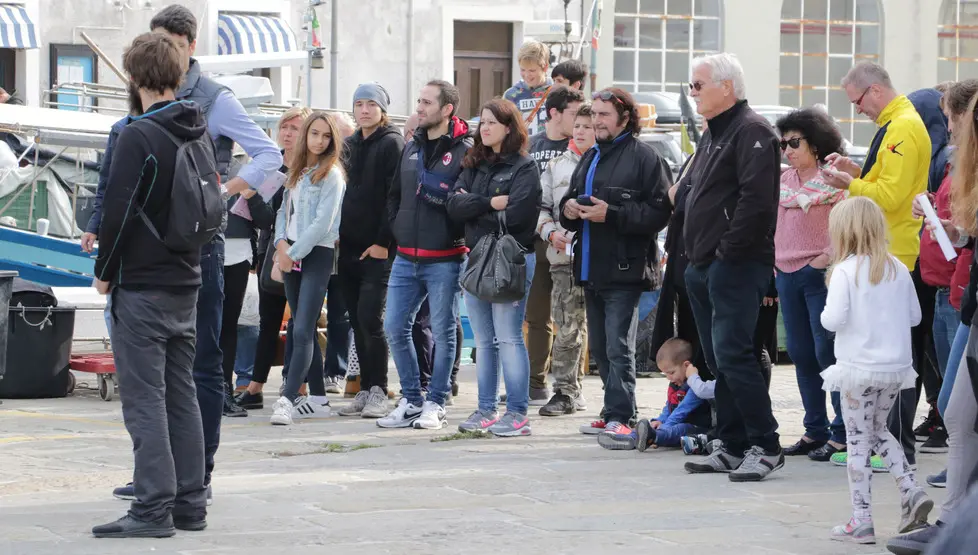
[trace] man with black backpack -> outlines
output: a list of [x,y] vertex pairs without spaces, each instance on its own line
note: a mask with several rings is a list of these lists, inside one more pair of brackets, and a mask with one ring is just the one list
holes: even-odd
[[203,431],[193,375],[197,294],[201,285],[200,248],[220,231],[224,205],[211,142],[199,107],[192,102],[176,101],[175,93],[183,77],[178,47],[170,37],[149,32],[136,38],[125,53],[123,63],[143,112],[121,131],[109,172],[99,232],[102,244],[95,266],[95,286],[101,294],[112,294],[111,336],[124,420],[134,445],[134,497],[129,512],[120,520],[93,528],[95,537],[170,537],[176,529],[197,531],[206,528],[206,498]]

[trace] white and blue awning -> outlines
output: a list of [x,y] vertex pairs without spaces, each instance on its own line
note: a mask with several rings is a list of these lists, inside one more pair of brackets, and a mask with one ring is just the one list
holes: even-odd
[[17,4],[6,4],[0,3],[0,48],[25,49],[31,49],[38,48],[37,27],[28,15],[25,6]]
[[261,15],[226,13],[220,13],[218,20],[218,55],[265,54],[292,52],[299,50],[296,39],[288,23],[279,17]]

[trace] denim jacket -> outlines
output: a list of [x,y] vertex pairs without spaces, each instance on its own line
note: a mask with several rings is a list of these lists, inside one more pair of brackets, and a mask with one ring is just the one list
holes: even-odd
[[286,191],[276,219],[276,234],[274,244],[287,239],[286,213],[290,208],[290,197],[295,194],[295,211],[289,218],[296,218],[298,237],[288,250],[289,257],[294,260],[301,260],[316,246],[334,248],[339,238],[340,215],[342,202],[346,186],[345,178],[340,167],[336,165],[330,171],[325,179],[317,182],[311,182],[310,178],[315,172],[315,167],[302,176],[294,189]]

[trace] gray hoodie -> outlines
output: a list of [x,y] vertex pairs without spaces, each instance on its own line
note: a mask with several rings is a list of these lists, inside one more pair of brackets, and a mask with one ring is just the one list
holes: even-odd
[[[559,224],[559,206],[569,186],[572,175],[582,156],[575,151],[576,147],[571,143],[563,154],[549,161],[546,168],[541,177],[542,195],[542,204],[537,226],[537,233],[546,241],[551,231],[567,235],[568,239],[573,239],[574,233],[566,230]],[[552,245],[547,248],[547,258],[551,265],[566,265],[571,263],[572,259],[564,252],[559,252]]]

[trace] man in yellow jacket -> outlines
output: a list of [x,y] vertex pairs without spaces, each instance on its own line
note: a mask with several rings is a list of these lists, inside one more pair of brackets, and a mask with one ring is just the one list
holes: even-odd
[[848,158],[833,154],[826,157],[831,166],[827,171],[826,183],[837,188],[849,190],[851,195],[868,197],[877,203],[884,213],[890,233],[890,252],[913,272],[919,253],[919,238],[922,222],[912,216],[912,203],[915,196],[927,190],[931,152],[931,140],[924,123],[910,100],[894,90],[887,71],[877,63],[863,62],[853,67],[841,83],[857,112],[874,120],[880,126],[870,146],[865,166],[861,169]]

